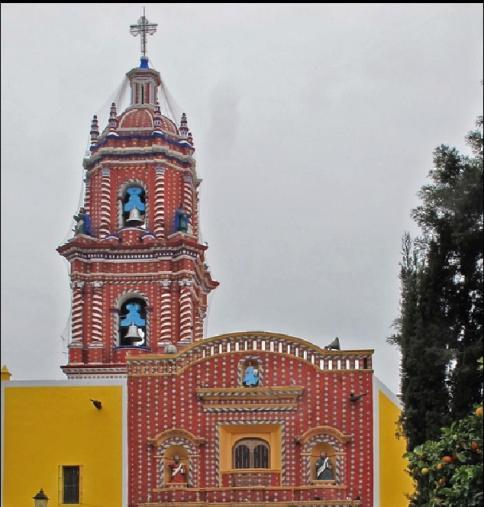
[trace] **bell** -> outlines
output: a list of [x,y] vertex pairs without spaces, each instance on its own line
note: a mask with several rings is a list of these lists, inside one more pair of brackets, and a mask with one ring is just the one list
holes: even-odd
[[125,337],[125,339],[129,339],[133,342],[139,342],[143,340],[139,333],[137,326],[133,324],[131,324],[128,329],[128,331]]
[[137,208],[135,208],[135,207],[131,209],[129,216],[126,221],[128,223],[132,223],[136,222],[139,223],[143,223],[144,221],[140,212]]
[[340,346],[339,339],[337,336],[330,344],[324,347],[325,350],[340,350]]

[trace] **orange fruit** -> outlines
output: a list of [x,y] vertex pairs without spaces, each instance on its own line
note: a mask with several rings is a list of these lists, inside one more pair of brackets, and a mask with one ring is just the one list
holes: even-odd
[[481,406],[476,409],[475,414],[476,416],[481,417],[483,416],[483,407]]

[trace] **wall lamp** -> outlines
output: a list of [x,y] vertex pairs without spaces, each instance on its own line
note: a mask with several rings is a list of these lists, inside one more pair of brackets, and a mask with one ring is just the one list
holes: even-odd
[[33,497],[34,501],[34,507],[47,507],[48,502],[48,498],[44,492],[42,488],[41,488],[39,492]]

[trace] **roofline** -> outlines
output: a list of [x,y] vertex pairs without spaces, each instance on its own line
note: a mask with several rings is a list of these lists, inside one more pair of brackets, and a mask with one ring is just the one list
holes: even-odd
[[132,356],[128,355],[126,359],[128,362],[130,361],[159,358],[175,358],[182,354],[185,354],[191,350],[201,345],[210,343],[222,339],[234,339],[246,336],[253,336],[274,337],[289,340],[311,349],[323,355],[337,356],[339,355],[344,356],[350,354],[358,354],[373,355],[374,349],[331,350],[323,349],[312,343],[304,339],[284,334],[265,331],[245,331],[243,332],[227,333],[195,341],[188,346],[181,349],[175,354],[147,354]]
[[385,384],[376,376],[374,376],[375,382],[375,386],[379,388],[391,401],[397,405],[400,410],[403,410],[403,405],[401,401],[398,397],[398,394],[396,394]]

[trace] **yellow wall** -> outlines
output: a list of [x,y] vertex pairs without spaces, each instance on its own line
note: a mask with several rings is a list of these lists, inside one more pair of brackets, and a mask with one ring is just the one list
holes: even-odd
[[[123,390],[121,385],[66,386],[64,381],[61,385],[32,387],[8,382],[4,383],[3,484],[3,507],[33,507],[32,497],[42,488],[49,498],[49,507],[62,505],[60,477],[62,465],[80,465],[81,475],[80,483],[81,491],[80,505],[92,507],[120,507],[122,503],[122,469],[123,447],[122,443],[123,413]],[[102,410],[96,409],[91,402],[90,398],[102,401]]]
[[405,471],[407,464],[406,460],[402,456],[406,451],[406,440],[402,437],[397,439],[395,435],[397,428],[396,423],[400,415],[400,409],[396,403],[380,389],[378,392],[379,416],[379,435],[380,489],[380,507],[408,507],[408,500],[405,495],[413,490],[412,482],[409,476]]

